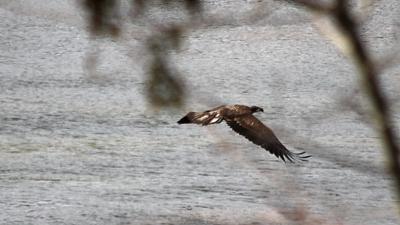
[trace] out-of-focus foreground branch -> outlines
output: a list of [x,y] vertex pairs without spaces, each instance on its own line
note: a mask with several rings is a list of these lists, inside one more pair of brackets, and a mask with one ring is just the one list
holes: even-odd
[[381,87],[378,71],[375,64],[372,60],[360,36],[358,27],[347,6],[347,0],[336,0],[335,5],[330,6],[309,0],[290,0],[289,2],[299,4],[319,13],[327,14],[329,16],[333,19],[339,32],[341,32],[347,44],[347,48],[349,55],[354,61],[358,68],[366,91],[374,108],[379,132],[382,138],[387,154],[390,171],[395,179],[398,196],[400,200],[400,149],[397,142],[397,136],[391,116],[389,104],[384,92]]
[[[151,26],[150,30],[153,30],[153,35],[147,37],[145,42],[143,43],[151,57],[147,72],[146,93],[147,99],[150,105],[158,108],[165,107],[179,108],[183,106],[186,95],[184,83],[179,72],[169,60],[170,56],[169,52],[178,50],[183,38],[183,34],[187,29],[186,24],[190,24],[202,15],[202,5],[200,0],[161,0],[157,1],[131,0],[127,2],[131,10],[130,17],[132,21],[141,17],[152,7],[157,7],[151,4],[156,2],[169,9],[168,5],[180,6],[180,10],[185,12],[187,18],[178,24],[170,23],[152,24],[150,20],[147,21]],[[87,14],[88,26],[92,38],[105,37],[111,37],[115,38],[121,35],[124,30],[122,24],[127,18],[121,15],[122,0],[85,0],[81,2]],[[90,62],[89,65],[93,67],[97,62]],[[91,57],[91,61],[95,61],[97,57]],[[170,13],[177,13],[176,11]]]

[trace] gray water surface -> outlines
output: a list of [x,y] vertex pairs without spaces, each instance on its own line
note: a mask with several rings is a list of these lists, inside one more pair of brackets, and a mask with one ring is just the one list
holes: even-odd
[[[293,224],[293,216],[303,213],[307,224],[396,224],[400,222],[390,176],[385,172],[384,155],[379,139],[372,126],[343,102],[363,102],[355,68],[337,48],[321,34],[302,10],[276,3],[270,3],[270,14],[255,24],[230,23],[219,26],[199,29],[188,34],[182,50],[173,56],[191,91],[184,110],[154,110],[147,104],[144,93],[146,55],[141,44],[147,34],[135,32],[143,25],[135,24],[127,28],[131,35],[124,35],[118,40],[89,40],[82,15],[75,1],[31,0],[0,1],[0,224],[239,224]],[[179,126],[175,122],[188,111],[204,110],[222,103],[256,105],[263,107],[266,113],[256,116],[272,128],[285,145],[294,151],[306,151],[314,157],[307,163],[286,164],[233,132],[224,124],[209,127]],[[393,34],[398,28],[400,4],[393,0],[377,4],[363,26],[363,34],[373,53],[382,56],[394,49],[397,42]],[[400,88],[398,65],[382,74],[388,95],[392,100],[396,125],[400,127],[398,92]],[[226,13],[249,10],[261,1],[208,1],[209,13]],[[85,61],[96,48],[99,60],[94,74],[87,70]]]

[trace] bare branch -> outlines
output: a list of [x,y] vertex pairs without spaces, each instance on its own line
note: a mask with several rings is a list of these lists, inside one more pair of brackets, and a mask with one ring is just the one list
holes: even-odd
[[390,171],[395,179],[398,197],[400,198],[400,149],[397,142],[397,136],[390,113],[390,107],[386,96],[384,92],[381,88],[381,84],[379,78],[377,68],[366,49],[364,44],[361,39],[355,19],[352,16],[350,11],[347,7],[347,0],[337,0],[335,7],[329,10],[314,1],[300,0],[291,1],[291,2],[302,5],[312,10],[322,11],[334,19],[338,30],[342,32],[348,43],[349,56],[353,59],[359,70],[366,92],[367,92],[375,111],[375,115],[379,128],[379,132],[382,138],[386,151]]
[[333,8],[332,6],[319,2],[321,1],[309,0],[284,0],[284,1],[302,6],[303,6],[309,9],[310,10],[321,13],[329,13]]

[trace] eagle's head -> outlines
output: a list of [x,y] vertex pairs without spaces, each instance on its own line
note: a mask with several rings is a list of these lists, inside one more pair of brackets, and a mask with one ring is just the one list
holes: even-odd
[[259,112],[264,112],[263,108],[256,106],[251,106],[250,108],[252,112],[252,113]]

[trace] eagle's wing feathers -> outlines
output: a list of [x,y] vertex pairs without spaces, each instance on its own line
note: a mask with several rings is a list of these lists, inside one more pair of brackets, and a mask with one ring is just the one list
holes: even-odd
[[204,112],[190,112],[184,117],[180,120],[178,122],[179,124],[188,123],[192,123],[199,124],[203,125],[203,126],[222,122],[223,118],[223,117],[219,111],[206,111]]
[[290,151],[282,144],[271,130],[255,117],[250,114],[246,115],[233,118],[233,120],[228,120],[227,123],[234,131],[245,137],[249,140],[255,144],[260,146],[284,161],[287,159],[292,162],[297,159],[305,161],[304,160],[311,156],[302,154],[305,152],[298,153],[294,153]]

